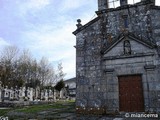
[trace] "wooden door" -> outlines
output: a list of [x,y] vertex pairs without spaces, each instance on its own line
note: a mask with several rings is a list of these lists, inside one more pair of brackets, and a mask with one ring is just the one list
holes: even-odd
[[120,111],[129,112],[143,112],[144,110],[144,104],[143,93],[142,82],[141,75],[133,75],[135,76],[131,75],[133,76],[122,76],[118,77],[119,81],[119,105]]

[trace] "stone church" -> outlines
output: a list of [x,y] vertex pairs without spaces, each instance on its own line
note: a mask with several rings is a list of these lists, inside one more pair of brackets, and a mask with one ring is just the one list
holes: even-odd
[[[80,19],[76,20],[78,21],[77,28],[73,33],[76,37],[76,82],[77,86],[76,103],[77,109],[97,109],[98,110],[102,108],[106,111],[133,112],[139,112],[152,111],[160,112],[160,7],[155,5],[155,0],[141,0],[140,2],[132,4],[128,4],[128,0],[119,0],[119,7],[110,8],[110,0],[98,0],[98,10],[96,11],[97,17],[90,21],[86,24],[82,25]],[[118,0],[112,0],[112,3],[116,2]]]

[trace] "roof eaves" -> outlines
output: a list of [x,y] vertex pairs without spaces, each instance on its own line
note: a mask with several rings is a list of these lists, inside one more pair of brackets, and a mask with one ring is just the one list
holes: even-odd
[[128,37],[136,41],[142,43],[140,44],[145,44],[143,45],[150,47],[148,48],[153,48],[157,45],[156,44],[148,40],[144,40],[144,38],[141,38],[141,39],[137,37],[133,34],[130,34]]
[[122,34],[118,35],[120,36],[115,37],[111,43],[109,43],[109,44],[105,49],[101,51],[101,54],[105,54],[106,53],[111,49],[120,41],[124,38],[124,35]]
[[81,31],[88,27],[100,19],[100,17],[97,17],[95,18],[81,27],[74,31],[73,34],[75,35]]
[[[138,42],[152,49],[153,48],[157,45],[152,42],[147,41],[141,38],[142,39],[137,38],[134,34],[130,33],[129,32],[127,36],[129,37],[129,38]],[[124,38],[126,37],[126,35],[121,34],[113,40],[105,49],[100,52],[103,54],[107,53],[110,49],[111,49],[117,44]]]

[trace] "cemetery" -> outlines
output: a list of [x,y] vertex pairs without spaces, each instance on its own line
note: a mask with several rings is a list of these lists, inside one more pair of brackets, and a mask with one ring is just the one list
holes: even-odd
[[19,106],[34,104],[39,104],[47,102],[52,102],[57,100],[63,97],[62,94],[61,96],[62,90],[61,92],[54,90],[54,91],[50,89],[46,89],[40,90],[40,88],[38,87],[35,89],[31,88],[27,87],[29,88],[22,87],[18,89],[19,88],[9,88],[6,86],[7,87],[2,87],[0,83],[0,107],[13,107],[14,105]]
[[74,119],[76,117],[75,110],[75,100],[69,100],[69,97],[65,86],[61,91],[54,90],[50,88],[48,89],[40,89],[40,87],[38,87],[35,89],[28,87],[29,88],[23,87],[20,88],[16,87],[15,88],[3,87],[0,83],[0,116],[2,116],[2,119],[17,120],[27,120],[32,119],[41,120],[48,119],[46,120],[58,119],[62,120],[63,119],[65,120],[66,118],[70,119]]

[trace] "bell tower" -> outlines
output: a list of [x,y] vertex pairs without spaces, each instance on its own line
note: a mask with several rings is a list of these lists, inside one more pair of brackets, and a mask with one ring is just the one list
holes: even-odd
[[155,0],[141,0],[141,2],[149,2],[153,4],[154,6],[155,4]]
[[100,11],[108,8],[108,0],[98,0],[98,11]]
[[120,0],[120,6],[127,5],[128,4],[128,0]]

